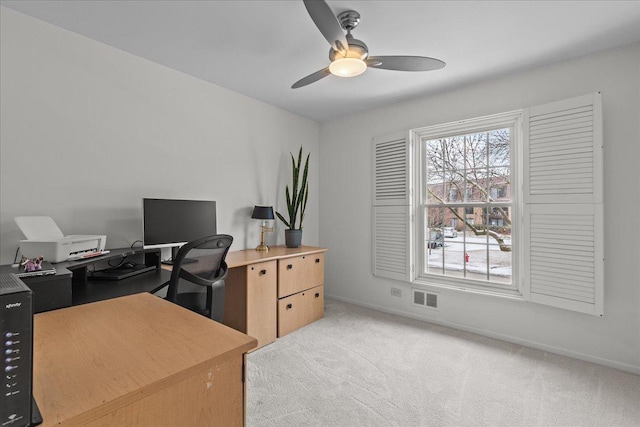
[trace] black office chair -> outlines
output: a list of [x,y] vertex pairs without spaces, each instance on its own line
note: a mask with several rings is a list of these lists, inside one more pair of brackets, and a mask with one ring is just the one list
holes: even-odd
[[[225,279],[229,270],[225,259],[233,240],[233,236],[220,234],[206,237],[189,242],[181,247],[173,261],[173,267],[171,279],[160,288],[168,286],[166,299],[181,306],[210,318],[218,322],[222,322],[224,311]],[[206,288],[206,292],[199,291],[191,283]]]

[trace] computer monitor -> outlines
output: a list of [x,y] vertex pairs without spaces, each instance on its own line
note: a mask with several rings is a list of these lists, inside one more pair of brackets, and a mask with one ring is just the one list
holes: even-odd
[[216,202],[207,200],[187,200],[143,198],[143,245],[144,249],[172,247],[172,258],[175,256],[179,247],[188,242],[200,238],[217,234]]

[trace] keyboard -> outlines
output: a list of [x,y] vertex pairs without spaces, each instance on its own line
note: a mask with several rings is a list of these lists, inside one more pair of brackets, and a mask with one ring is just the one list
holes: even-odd
[[67,260],[68,261],[74,261],[86,259],[95,257],[107,254],[111,251],[108,250],[103,250],[105,251],[97,251],[78,254],[71,255]]

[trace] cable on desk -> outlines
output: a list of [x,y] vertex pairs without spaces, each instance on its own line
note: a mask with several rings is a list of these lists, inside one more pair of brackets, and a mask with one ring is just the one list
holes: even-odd
[[135,262],[131,262],[127,261],[127,256],[124,256],[118,260],[120,261],[114,265],[115,264],[112,264],[111,260],[107,260],[107,264],[111,267],[114,268],[118,268],[127,263],[135,265],[137,265],[137,263]]

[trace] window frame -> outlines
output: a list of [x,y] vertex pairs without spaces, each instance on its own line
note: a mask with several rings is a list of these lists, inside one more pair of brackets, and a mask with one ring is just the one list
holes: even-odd
[[[603,159],[604,149],[602,92],[588,94],[524,108],[519,111],[418,129],[402,131],[372,139],[372,274],[380,278],[404,281],[420,287],[424,284],[501,297],[505,297],[596,316],[604,316],[604,240]],[[512,276],[516,278],[517,291],[493,290],[484,285],[479,289],[456,283],[443,283],[442,276],[430,283],[424,280],[416,281],[415,255],[416,215],[417,209],[415,188],[416,142],[425,129],[442,134],[451,127],[456,134],[466,130],[476,131],[479,122],[486,123],[492,119],[491,127],[503,127],[505,118],[511,116],[516,118],[512,156],[513,206],[512,221],[515,264]]]
[[[412,177],[413,186],[417,191],[413,192],[412,215],[414,219],[413,242],[412,279],[413,283],[512,297],[523,297],[523,284],[520,276],[522,257],[521,231],[523,228],[522,214],[523,208],[523,193],[522,184],[523,165],[522,146],[524,138],[523,129],[523,110],[517,110],[504,113],[413,129],[409,133],[414,164]],[[512,269],[511,284],[502,284],[497,282],[481,281],[467,278],[449,277],[445,275],[426,273],[425,257],[427,249],[423,237],[426,231],[425,211],[426,207],[423,201],[426,190],[425,185],[426,167],[423,141],[465,134],[483,132],[502,128],[510,128],[511,172],[511,208],[512,233],[511,240]],[[481,202],[455,202],[450,204],[463,207],[485,205]]]

